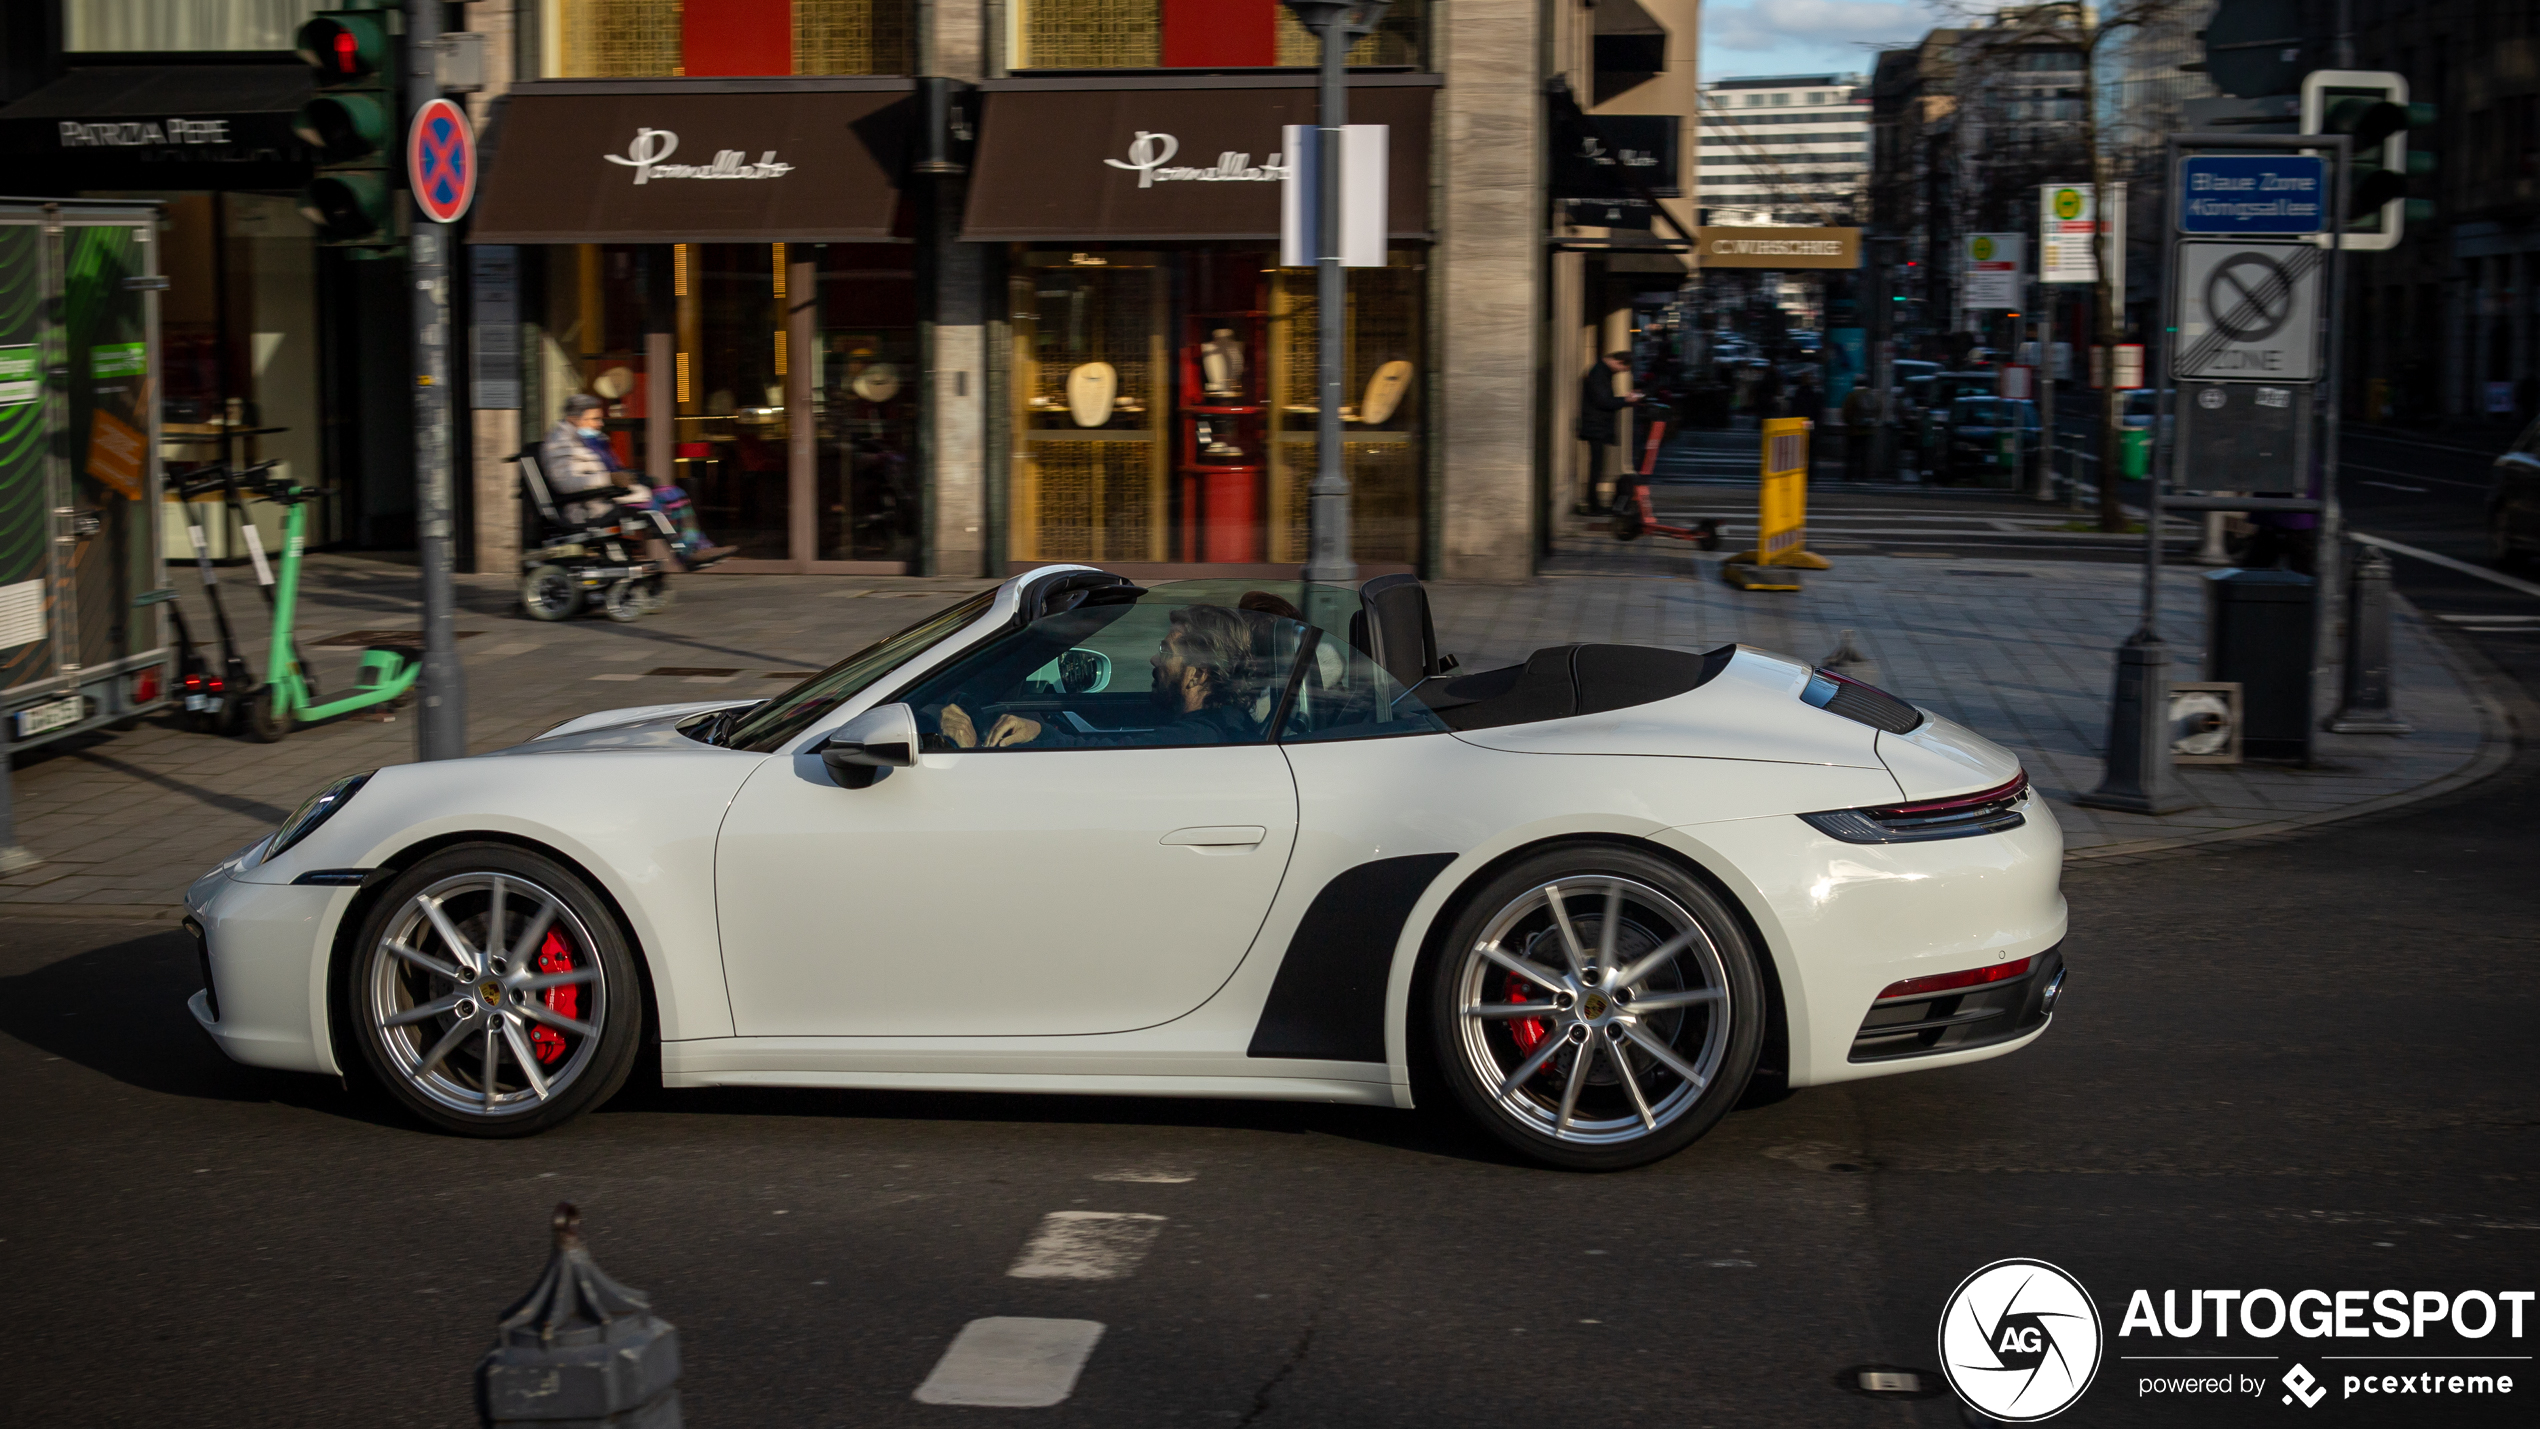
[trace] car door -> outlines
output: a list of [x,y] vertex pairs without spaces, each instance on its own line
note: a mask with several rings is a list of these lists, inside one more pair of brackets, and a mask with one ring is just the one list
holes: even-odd
[[[1113,1033],[1166,1022],[1206,1002],[1245,956],[1277,891],[1297,830],[1295,786],[1283,755],[1258,732],[1247,743],[1226,734],[1284,687],[1285,666],[1247,671],[1242,714],[1190,726],[1157,717],[1143,692],[1106,687],[1149,675],[1128,658],[1156,644],[1162,612],[1072,612],[988,642],[906,695],[929,738],[917,761],[860,790],[838,787],[813,749],[766,761],[735,797],[715,846],[718,919],[736,1032],[744,1036],[1018,1036]],[[1040,727],[1037,739],[1004,747],[955,747],[944,710],[960,704],[983,740],[1010,714]],[[1058,655],[1084,649],[1103,656],[1103,683],[1057,677]]]

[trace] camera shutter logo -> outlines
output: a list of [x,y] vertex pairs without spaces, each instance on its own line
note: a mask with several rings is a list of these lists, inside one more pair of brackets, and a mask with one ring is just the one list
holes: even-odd
[[1960,1284],[1947,1301],[1938,1334],[1942,1368],[1953,1389],[1978,1411],[2007,1422],[2032,1422],[2050,1418],[2077,1402],[2090,1385],[2102,1356],[2102,1329],[2094,1302],[2076,1280],[2056,1266],[2034,1259],[2005,1259],[1979,1269]]

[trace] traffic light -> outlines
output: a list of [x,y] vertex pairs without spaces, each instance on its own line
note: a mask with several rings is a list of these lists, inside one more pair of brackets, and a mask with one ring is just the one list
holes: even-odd
[[294,133],[317,152],[320,170],[301,194],[299,207],[326,246],[383,249],[395,243],[391,178],[395,131],[394,79],[398,69],[397,13],[372,4],[316,12],[296,33],[296,54],[315,71],[317,91],[293,116]]
[[2410,177],[2431,174],[2435,157],[2421,148],[2411,153],[2408,132],[2434,122],[2434,106],[2408,102],[2406,79],[2395,72],[2316,70],[2304,77],[2301,92],[2301,132],[2307,134],[2349,135],[2351,162],[2341,245],[2350,250],[2386,250],[2400,242],[2407,219],[2425,223],[2433,218],[2432,201],[2407,197]]

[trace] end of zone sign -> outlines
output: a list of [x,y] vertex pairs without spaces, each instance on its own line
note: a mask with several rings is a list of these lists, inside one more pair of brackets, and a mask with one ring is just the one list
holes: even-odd
[[408,149],[410,190],[426,218],[435,223],[453,223],[468,210],[475,186],[477,169],[473,132],[463,112],[446,98],[434,98],[418,108],[410,126]]
[[2178,178],[2178,228],[2184,233],[2285,235],[2316,233],[2323,230],[2327,196],[2326,161],[2315,155],[2195,155],[2181,159]]

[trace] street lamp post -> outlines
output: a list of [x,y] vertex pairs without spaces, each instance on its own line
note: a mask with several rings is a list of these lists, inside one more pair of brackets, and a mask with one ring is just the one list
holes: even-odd
[[1352,42],[1376,29],[1391,0],[1284,0],[1320,44],[1315,163],[1315,195],[1318,337],[1316,474],[1310,489],[1308,558],[1303,574],[1307,582],[1347,586],[1356,582],[1350,527],[1350,484],[1343,468],[1339,412],[1343,396],[1345,280],[1341,250],[1341,140],[1347,115],[1346,56]]

